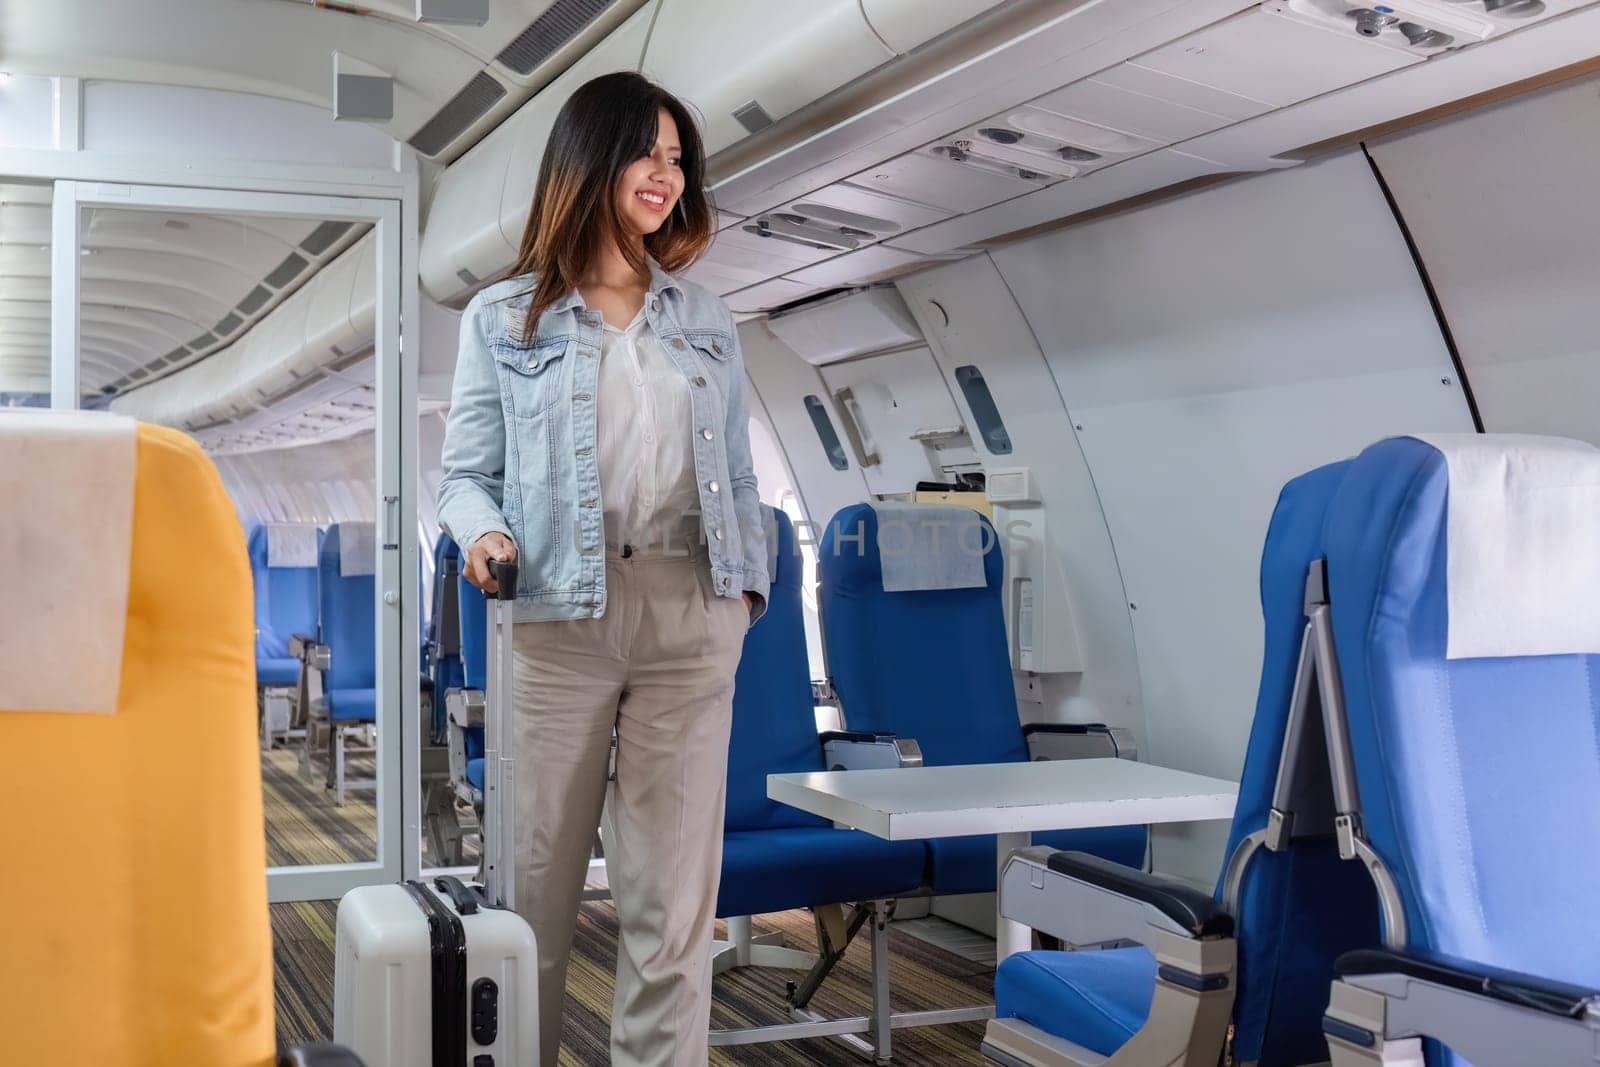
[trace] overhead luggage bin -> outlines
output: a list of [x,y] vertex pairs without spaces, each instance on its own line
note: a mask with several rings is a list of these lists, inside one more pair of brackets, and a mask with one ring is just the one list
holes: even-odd
[[481,285],[505,271],[515,259],[546,140],[562,105],[578,85],[601,74],[638,69],[659,0],[651,0],[452,166],[438,181],[421,241],[419,267],[422,286],[435,301],[454,307],[462,306]]

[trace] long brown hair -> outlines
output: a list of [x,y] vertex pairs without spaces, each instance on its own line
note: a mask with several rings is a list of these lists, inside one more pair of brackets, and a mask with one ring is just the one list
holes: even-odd
[[680,271],[694,262],[709,246],[713,232],[713,210],[704,186],[705,157],[699,130],[688,109],[675,96],[635,72],[619,72],[596,77],[578,88],[560,110],[545,148],[528,218],[512,275],[534,277],[533,298],[523,323],[522,342],[530,343],[543,312],[578,284],[611,240],[616,242],[632,267],[642,275],[650,271],[642,252],[618,238],[622,232],[614,192],[626,167],[654,149],[660,109],[668,111],[678,128],[684,189],[676,207],[656,232],[644,236],[644,249],[667,273]]

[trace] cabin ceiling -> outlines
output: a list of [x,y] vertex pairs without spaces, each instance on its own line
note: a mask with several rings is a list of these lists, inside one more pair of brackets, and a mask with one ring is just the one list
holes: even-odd
[[[451,307],[510,265],[526,215],[534,166],[560,103],[576,83],[608,70],[641,69],[704,111],[721,230],[710,254],[689,273],[745,314],[758,314],[833,288],[862,284],[958,257],[1015,234],[1197,180],[1293,165],[1295,149],[1396,118],[1396,101],[1434,107],[1574,60],[1554,57],[1596,36],[1593,16],[1563,46],[1561,28],[1521,32],[1593,6],[1597,0],[1543,0],[1509,9],[1480,0],[1393,0],[1403,21],[1364,35],[1350,17],[1362,0],[816,0],[801,14],[781,0],[492,0],[482,27],[416,22],[413,0],[378,0],[357,7],[327,0],[65,0],[0,6],[0,60],[8,71],[258,93],[330,110],[334,52],[394,77],[394,119],[372,125],[438,163],[427,186],[419,267],[427,294]],[[287,285],[274,272],[316,234],[315,225],[192,216],[185,231],[158,215],[116,220],[85,219],[84,388],[128,393],[117,408],[203,433],[234,425],[228,448],[259,447],[282,419],[311,404],[307,372],[345,371],[370,335],[370,302],[356,310],[371,256],[302,298],[310,310],[283,307],[289,294],[360,237],[353,230]],[[14,375],[48,385],[49,201],[43,187],[0,188],[0,393]],[[135,259],[162,260],[156,272],[175,292],[156,302]],[[243,369],[272,362],[274,381],[245,385]],[[180,367],[189,372],[143,389]]]
[[[83,394],[114,394],[158,380],[235,342],[366,230],[366,226],[309,219],[99,208],[83,209],[80,249],[80,378]],[[49,391],[52,193],[47,185],[0,184],[0,392],[45,392]]]
[[51,0],[0,5],[0,56],[9,72],[163,84],[253,93],[332,109],[333,52],[371,66],[394,79],[393,120],[374,125],[433,159],[453,158],[643,0],[492,0],[488,22],[480,26],[415,21],[416,0],[144,0]]

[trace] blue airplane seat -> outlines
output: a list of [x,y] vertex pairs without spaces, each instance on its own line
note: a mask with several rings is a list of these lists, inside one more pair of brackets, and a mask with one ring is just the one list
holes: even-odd
[[375,581],[370,560],[365,567],[355,566],[349,575],[341,572],[341,539],[346,528],[364,524],[342,523],[330,526],[321,540],[318,563],[321,642],[329,648],[330,664],[324,676],[324,689],[331,718],[335,721],[374,721],[376,717],[375,631],[374,601]]
[[[290,687],[298,684],[301,661],[290,653],[289,640],[294,634],[315,635],[318,606],[314,531],[309,554],[294,555],[294,550],[303,546],[285,544],[273,552],[273,525],[251,526],[247,542],[254,592],[256,638],[255,652],[257,687]],[[291,527],[278,535],[292,542],[300,538],[299,532]],[[300,565],[284,566],[280,561],[286,558]],[[280,563],[271,562],[276,554]]]
[[[328,759],[327,786],[335,792],[336,804],[343,804],[347,788],[375,788],[375,779],[351,780],[346,773],[346,757],[350,752],[348,735],[376,722],[375,553],[372,523],[340,523],[329,527],[321,537],[318,554],[319,642],[313,654],[320,674],[320,697],[312,697],[312,717],[327,720]],[[323,730],[308,728],[301,760],[302,773],[310,776],[313,759],[313,739]]]
[[[978,514],[982,538],[963,548],[951,527],[929,559],[934,568],[963,553],[982,557],[982,587],[885,592],[878,509],[861,503],[839,511],[823,534],[819,559],[824,637],[833,684],[850,730],[886,732],[917,740],[926,766],[1029,761],[1029,741],[1018,714],[1002,609],[1003,558],[993,527]],[[996,841],[990,835],[930,840],[928,882],[934,893],[955,894],[994,891]],[[1129,866],[1143,866],[1147,831],[1141,826],[1035,833],[1034,844],[1087,851]],[[932,641],[949,652],[933,652]]]
[[802,562],[788,515],[766,507],[774,570],[766,614],[747,634],[736,675],[729,749],[722,871],[717,907],[718,917],[766,914],[801,907],[890,898],[919,888],[926,856],[921,842],[888,842],[856,830],[834,829],[829,821],[767,798],[767,775],[825,770],[822,742],[816,727],[801,596]]
[[[1329,596],[1359,801],[1358,830],[1403,908],[1385,923],[1386,950],[1347,956],[1327,1021],[1338,1038],[1333,1064],[1397,1062],[1420,1034],[1428,1067],[1591,1064],[1600,1041],[1600,913],[1593,902],[1600,864],[1600,648],[1592,633],[1600,580],[1592,564],[1600,471],[1600,451],[1560,439],[1484,436],[1449,445],[1492,457],[1492,488],[1451,482],[1464,475],[1435,446],[1413,438],[1386,439],[1360,454],[1331,505],[1326,531]],[[1539,640],[1448,650],[1485,617],[1510,637],[1535,629],[1507,630],[1506,613],[1538,618]],[[1451,617],[1452,586],[1472,560],[1493,559],[1486,600]],[[1550,612],[1552,589],[1494,588],[1494,578],[1520,566],[1536,576],[1556,576],[1579,609]],[[1506,515],[1504,548],[1527,561],[1464,543]],[[1364,1015],[1361,991],[1385,996],[1385,1010]],[[1459,495],[1465,518],[1451,521],[1451,500]],[[1550,527],[1568,529],[1566,543],[1551,539]],[[1502,494],[1510,503],[1475,509]]]
[[461,653],[461,622],[459,585],[460,567],[460,549],[447,533],[440,533],[433,550],[434,571],[430,617],[425,644],[428,673],[433,685],[434,701],[432,739],[435,744],[444,743],[446,726],[446,695],[450,690],[464,687],[465,681]]
[[[1307,833],[1263,848],[1294,705],[1296,675],[1307,625],[1306,584],[1308,566],[1321,555],[1323,518],[1351,462],[1326,465],[1292,480],[1282,490],[1265,539],[1259,576],[1265,646],[1258,698],[1225,857],[1229,858],[1213,898],[1231,918],[1236,954],[1232,984],[1233,1061],[1273,1067],[1324,1062],[1329,1056],[1320,1021],[1336,958],[1343,951],[1378,943],[1375,891],[1360,865],[1341,861],[1329,829],[1302,820]],[[1148,946],[1101,951],[1017,953],[1001,963],[995,979],[997,1020],[1014,1020],[1103,1056],[1113,1056],[1147,1025],[1157,987],[1157,963]],[[1002,1023],[989,1031],[990,1048],[1006,1052],[1014,1026]],[[1220,1030],[1199,1056],[1207,1063],[1221,1053]]]
[[[458,573],[456,580],[458,597],[460,664],[463,689],[484,692],[487,678],[488,609],[485,595],[467,580],[464,573]],[[484,776],[484,729],[480,721],[473,723],[451,723],[452,744],[460,748],[459,757],[452,748],[452,766],[460,765],[460,770],[453,772],[458,780],[467,783],[473,792],[473,800],[481,798]]]

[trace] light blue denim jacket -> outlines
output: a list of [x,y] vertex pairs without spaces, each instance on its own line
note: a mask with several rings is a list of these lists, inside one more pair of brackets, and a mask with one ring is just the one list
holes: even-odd
[[[532,279],[519,276],[479,291],[465,310],[442,455],[444,471],[439,497],[439,522],[464,550],[491,530],[509,536],[519,551],[516,621],[601,617],[606,606],[605,545],[597,448],[597,398],[603,322],[600,312],[587,309],[575,290],[543,313],[531,342],[523,344],[520,331],[531,297]],[[693,454],[706,547],[716,594],[737,599],[747,590],[753,597],[752,623],[764,610],[769,585],[765,539],[749,441],[745,373],[732,314],[722,300],[698,286],[666,275],[655,262],[643,312],[670,359],[690,383],[694,433]]]

